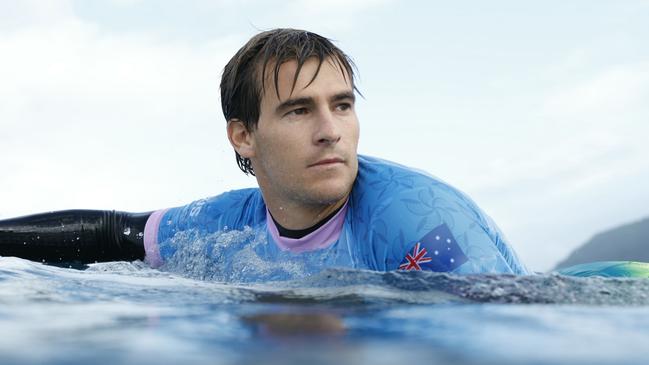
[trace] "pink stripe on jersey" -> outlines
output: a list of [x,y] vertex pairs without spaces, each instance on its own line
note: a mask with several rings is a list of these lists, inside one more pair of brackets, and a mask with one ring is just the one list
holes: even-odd
[[289,251],[295,253],[299,253],[326,248],[338,240],[340,236],[348,206],[348,200],[340,211],[326,223],[315,231],[301,238],[297,239],[289,238],[280,236],[278,230],[267,208],[266,210],[267,226],[272,237],[279,248],[285,251]]
[[146,222],[144,233],[145,262],[153,268],[159,268],[163,263],[163,261],[159,251],[158,240],[158,233],[161,220],[164,215],[169,209],[164,209],[153,212]]

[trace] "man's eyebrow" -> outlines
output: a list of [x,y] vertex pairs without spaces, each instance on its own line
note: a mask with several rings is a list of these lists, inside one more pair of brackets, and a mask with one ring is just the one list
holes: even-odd
[[333,102],[339,101],[347,99],[351,100],[353,103],[355,100],[355,94],[351,91],[346,91],[337,94],[330,98],[330,101]]
[[297,98],[289,99],[283,102],[276,107],[276,112],[281,112],[292,107],[297,106],[311,105],[314,103],[313,98],[309,97],[300,97],[302,98]]
[[[300,97],[286,100],[280,104],[275,109],[278,114],[285,110],[297,106],[307,106],[315,104],[313,97]],[[330,102],[335,102],[343,100],[351,100],[353,103],[355,100],[355,94],[351,91],[346,91],[334,95],[330,98]]]

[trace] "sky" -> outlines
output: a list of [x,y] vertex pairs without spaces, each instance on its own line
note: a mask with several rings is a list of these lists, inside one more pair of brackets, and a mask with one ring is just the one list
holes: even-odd
[[361,130],[359,153],[380,157],[425,170],[468,194],[499,226],[523,261],[533,270],[545,272],[596,233],[649,216],[649,0],[604,1],[407,1],[385,0],[182,1],[120,0],[92,1],[52,0],[0,1],[0,219],[44,211],[67,209],[108,209],[137,212],[181,205],[232,189],[256,186],[255,180],[239,171],[225,133],[225,121],[221,113],[218,88],[222,68],[232,55],[256,32],[279,27],[305,28],[330,38],[354,60],[359,70],[357,84],[364,97],[356,101]]

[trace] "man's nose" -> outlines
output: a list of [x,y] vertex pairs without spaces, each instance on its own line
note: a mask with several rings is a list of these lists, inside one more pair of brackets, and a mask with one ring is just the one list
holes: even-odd
[[333,112],[327,109],[327,110],[320,111],[318,117],[316,121],[316,131],[314,138],[316,144],[333,144],[338,142],[341,138],[340,126],[339,125],[340,122],[333,113]]

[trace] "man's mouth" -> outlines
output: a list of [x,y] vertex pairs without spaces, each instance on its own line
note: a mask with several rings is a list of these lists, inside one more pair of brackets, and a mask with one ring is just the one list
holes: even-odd
[[327,158],[320,160],[319,161],[308,166],[309,167],[324,166],[341,163],[344,163],[344,159],[335,157],[337,158]]

